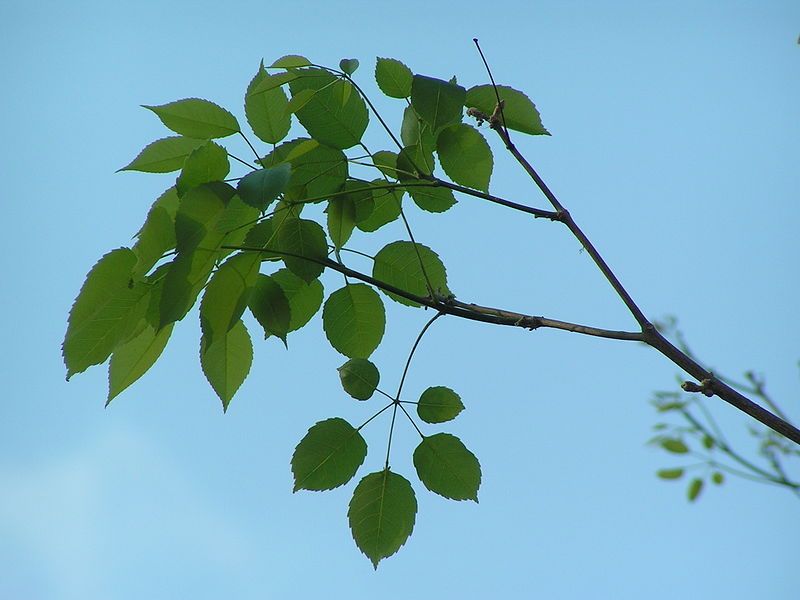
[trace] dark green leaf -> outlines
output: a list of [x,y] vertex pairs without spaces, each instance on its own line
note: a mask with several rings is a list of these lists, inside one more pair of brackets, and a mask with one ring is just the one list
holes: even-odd
[[291,319],[291,310],[290,303],[283,289],[273,277],[263,274],[259,274],[248,301],[248,306],[253,314],[264,329],[265,337],[274,335],[286,343],[286,337],[289,331]]
[[353,75],[354,72],[358,69],[359,65],[358,59],[341,59],[339,65],[341,70],[349,75]]
[[419,179],[431,175],[435,167],[435,160],[433,154],[420,145],[410,145],[404,147],[402,152],[398,154],[397,165],[397,178],[403,181]]
[[176,182],[176,188],[178,195],[182,197],[186,192],[195,187],[202,184],[217,181],[221,181],[229,174],[230,166],[226,150],[211,140],[191,152],[187,158]]
[[[504,102],[503,114],[505,118],[507,128],[534,135],[550,135],[542,125],[539,113],[532,101],[524,94],[510,87],[501,85],[497,86],[500,97]],[[466,94],[465,106],[476,108],[489,116],[493,113],[498,100],[492,85],[480,85],[469,89]]]
[[402,190],[386,188],[387,182],[380,180],[376,180],[372,182],[374,187],[372,194],[372,209],[366,217],[358,218],[356,225],[361,231],[372,232],[397,219],[401,215],[402,198],[403,194]]
[[488,144],[480,132],[467,124],[459,124],[442,129],[437,138],[437,150],[442,168],[453,181],[462,185],[484,191],[488,191],[493,165],[492,153]]
[[309,198],[325,199],[326,195],[340,191],[348,175],[347,158],[341,150],[321,145],[317,141],[306,138],[299,138],[280,145],[277,149],[260,161],[263,166],[272,167],[284,162],[291,163],[292,170],[285,194],[289,200],[305,200]]
[[477,502],[477,494],[481,480],[481,469],[477,459],[456,436],[444,432],[424,438],[414,452],[413,461],[419,477],[428,490],[450,499],[459,500],[471,499]]
[[381,560],[394,554],[406,541],[413,531],[417,509],[416,497],[410,483],[405,478],[386,469],[382,471],[369,474],[360,481],[354,492],[348,511],[348,517],[351,530],[356,545],[371,561],[375,569]]
[[683,476],[684,472],[684,468],[675,468],[673,469],[662,469],[657,472],[657,476],[662,479],[667,480],[672,480],[679,479]]
[[411,103],[417,113],[430,127],[434,133],[444,127],[461,121],[464,102],[466,98],[466,91],[463,87],[438,79],[414,74],[412,84]]
[[294,478],[294,491],[301,489],[316,491],[330,490],[345,484],[352,479],[367,455],[367,445],[360,433],[345,420],[340,418],[331,418],[317,423],[311,427],[296,448],[292,458],[291,465]]
[[428,124],[421,120],[412,106],[407,106],[404,112],[401,128],[401,140],[407,149],[404,154],[419,168],[429,174],[433,172],[434,164],[433,153],[436,149],[436,140]]
[[349,239],[355,227],[356,213],[356,203],[346,195],[335,197],[330,199],[326,210],[327,216],[327,226],[331,240],[337,249],[340,249]]
[[703,438],[702,443],[705,449],[709,450],[713,448],[715,444],[714,440],[711,436],[707,435],[706,434]]
[[699,478],[694,478],[690,483],[687,490],[687,496],[689,501],[692,502],[696,500],[699,496],[703,488],[704,481]]
[[270,76],[261,66],[249,85],[245,97],[245,112],[246,118],[256,136],[265,142],[274,144],[280,141],[288,134],[291,124],[290,114],[287,110],[288,106],[288,100],[284,91],[280,86],[288,81],[287,76],[296,77],[293,71]]
[[332,293],[325,303],[323,310],[323,327],[330,343],[339,352],[351,358],[368,358],[381,342],[385,328],[385,310],[379,295],[370,287],[364,284],[350,284]]
[[260,263],[253,253],[241,253],[233,256],[224,262],[213,275],[207,285],[200,306],[200,316],[202,331],[207,343],[212,344],[218,337],[227,333],[240,319],[247,305],[248,299],[257,277]]
[[171,187],[162,194],[154,203],[148,213],[145,223],[136,235],[137,241],[132,250],[136,255],[138,259],[134,274],[138,277],[145,275],[161,258],[168,251],[176,247],[175,222],[179,201],[175,188]]
[[389,151],[377,151],[372,156],[372,163],[386,176],[394,179],[398,179],[397,174],[397,153]]
[[465,408],[458,394],[451,389],[443,386],[437,386],[435,387],[430,387],[424,391],[420,397],[417,407],[418,414],[422,420],[428,423],[440,423],[452,420]]
[[224,411],[226,411],[233,396],[248,375],[252,363],[253,353],[251,339],[243,323],[239,320],[225,335],[219,336],[209,345],[204,337],[201,341],[200,359],[203,371],[210,384],[222,401]]
[[187,156],[196,148],[205,143],[204,141],[181,136],[170,136],[156,141],[148,145],[139,153],[135,159],[118,171],[136,171],[154,173],[166,173],[181,169]]
[[139,334],[117,347],[112,354],[109,366],[109,390],[106,405],[110,403],[112,399],[144,375],[160,356],[168,341],[173,328],[171,324],[158,331],[148,323]]
[[328,248],[325,233],[321,226],[314,221],[298,218],[290,215],[284,218],[279,216],[279,221],[276,225],[275,242],[269,245],[284,254],[283,259],[287,268],[307,282],[314,280],[324,271],[324,265],[321,261],[326,260]]
[[313,98],[317,91],[313,89],[305,89],[292,96],[287,105],[286,110],[287,114],[294,114],[309,102]]
[[663,439],[660,443],[662,447],[669,452],[677,454],[684,454],[689,452],[688,448],[684,442],[680,440],[676,439]]
[[409,185],[406,189],[414,202],[420,208],[429,212],[437,213],[444,212],[456,204],[456,200],[452,191],[448,188],[437,186],[421,186]]
[[159,301],[159,318],[158,329],[180,320],[186,315],[193,305],[214,268],[217,256],[216,252],[202,249],[178,254],[169,265],[164,281]]
[[378,369],[373,363],[366,359],[360,358],[352,358],[342,365],[338,370],[343,388],[350,396],[358,400],[367,400],[372,396],[380,381],[380,375]]
[[199,139],[207,139],[225,137],[239,132],[240,128],[236,119],[231,113],[214,103],[203,99],[189,98],[157,106],[143,106],[156,114],[168,128],[184,136]]
[[283,163],[271,168],[265,168],[250,172],[240,180],[237,186],[237,193],[245,203],[263,212],[282,193],[290,180],[291,168],[290,164]]
[[270,276],[282,289],[289,303],[291,317],[288,329],[289,332],[299,329],[306,325],[310,320],[321,308],[324,296],[324,289],[319,280],[313,280],[309,284],[287,269],[282,269]]
[[411,94],[413,75],[410,69],[403,63],[395,59],[378,57],[376,67],[375,76],[378,86],[385,95],[395,98],[408,98]]
[[[445,267],[436,253],[426,246],[410,242],[398,241],[386,245],[375,257],[372,274],[374,278],[421,297],[426,297],[430,295],[426,280],[426,274],[434,293],[444,296],[449,294]],[[420,306],[418,303],[392,293],[386,292],[389,297],[402,304],[409,306]]]

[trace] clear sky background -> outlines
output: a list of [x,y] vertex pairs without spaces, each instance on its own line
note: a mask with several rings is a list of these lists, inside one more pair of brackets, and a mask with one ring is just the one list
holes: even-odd
[[[104,411],[106,372],[98,366],[66,383],[60,353],[69,308],[89,268],[109,249],[129,244],[152,202],[172,181],[171,176],[115,172],[151,141],[168,134],[156,117],[140,107],[196,95],[218,102],[243,119],[243,93],[259,62],[295,52],[334,66],[342,56],[361,59],[357,79],[373,92],[374,56],[399,57],[416,72],[473,85],[487,80],[471,40],[479,36],[499,82],[525,91],[535,100],[553,137],[515,138],[651,318],[676,315],[696,353],[722,373],[763,372],[776,399],[798,420],[798,259],[800,4],[793,2],[302,2],[3,2],[0,6],[0,98],[6,141],[0,148],[5,228],[1,239],[3,400],[0,404],[0,599],[85,600],[343,597],[356,598],[797,598],[799,501],[783,490],[732,479],[689,505],[683,484],[657,481],[656,469],[682,463],[645,444],[658,417],[647,402],[654,389],[675,389],[678,369],[646,347],[549,331],[528,332],[443,318],[429,331],[405,386],[410,398],[431,385],[449,385],[460,393],[468,409],[444,429],[460,435],[484,467],[479,503],[454,503],[428,493],[418,481],[409,458],[418,437],[400,421],[391,464],[416,486],[419,510],[415,532],[404,548],[375,571],[351,540],[345,515],[354,484],[326,493],[292,493],[288,458],[312,423],[336,415],[359,423],[373,410],[342,393],[335,368],[345,361],[325,340],[319,318],[290,338],[289,353],[274,339],[257,343],[253,371],[225,414],[199,369],[196,313],[179,326],[158,365]],[[578,245],[562,227],[468,199],[440,217],[408,209],[418,239],[441,253],[459,299],[611,328],[633,328],[632,320]],[[387,303],[389,319],[385,340],[374,356],[387,388],[395,387],[412,340],[430,314]],[[545,208],[545,201],[493,139],[497,159],[491,188],[498,194]],[[748,448],[748,419],[714,399],[709,404],[732,438]],[[361,474],[382,468],[387,420],[378,420],[365,431],[371,450]],[[396,223],[379,240],[361,239],[367,251],[404,235]],[[399,104],[380,102],[389,122],[399,125]],[[389,149],[389,142],[371,125],[369,145]],[[339,278],[324,276],[328,292],[339,287]]]

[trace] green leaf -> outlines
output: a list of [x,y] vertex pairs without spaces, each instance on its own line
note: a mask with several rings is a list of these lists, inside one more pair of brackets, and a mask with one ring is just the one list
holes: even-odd
[[478,501],[477,494],[481,479],[481,469],[477,459],[456,436],[445,433],[439,433],[424,438],[414,452],[413,460],[418,476],[427,489],[446,498],[457,500],[471,500]]
[[657,471],[657,476],[662,479],[667,480],[673,480],[680,479],[683,475],[685,471],[683,468],[675,468],[673,469],[662,469]]
[[375,77],[378,86],[385,95],[395,98],[406,98],[411,95],[413,74],[409,68],[399,60],[379,57],[376,64]]
[[291,319],[291,310],[290,303],[283,289],[273,277],[263,274],[259,274],[248,301],[248,306],[253,314],[264,329],[265,338],[273,334],[286,344],[286,337],[289,331]]
[[306,325],[322,306],[324,295],[323,285],[316,279],[308,283],[287,269],[282,269],[271,275],[272,279],[280,286],[289,303],[290,311],[290,320],[288,330],[290,332],[297,330]]
[[689,452],[688,448],[684,442],[680,440],[668,438],[661,440],[660,444],[662,448],[672,453],[679,454],[684,454]]
[[284,91],[280,86],[289,81],[287,76],[296,77],[293,72],[282,73],[270,76],[261,66],[247,88],[245,99],[245,112],[246,118],[256,136],[265,142],[273,144],[279,142],[288,134],[291,124],[291,118],[288,109],[288,99]]
[[369,474],[361,480],[355,490],[349,506],[348,517],[351,530],[356,545],[370,560],[375,568],[382,559],[391,556],[399,550],[411,534],[414,528],[417,506],[415,495],[410,483],[403,477],[387,469]]
[[173,328],[171,324],[158,331],[151,325],[147,324],[138,335],[115,348],[109,364],[109,391],[106,406],[119,394],[146,373],[159,357],[167,344]]
[[290,179],[291,171],[291,165],[284,163],[272,168],[265,168],[250,172],[240,180],[237,186],[237,193],[244,202],[262,212],[266,210],[273,201],[284,191]]
[[334,193],[341,189],[348,175],[348,165],[346,155],[340,150],[321,145],[315,139],[299,138],[280,145],[277,149],[259,162],[265,167],[273,167],[284,162],[291,163],[292,170],[285,194],[289,200],[305,200],[310,197],[324,199],[326,195]]
[[418,207],[426,211],[434,213],[444,212],[456,204],[456,200],[452,191],[448,188],[437,186],[415,186],[411,185],[406,188],[412,199]]
[[261,261],[251,253],[241,253],[233,256],[224,262],[216,271],[208,282],[200,306],[200,317],[202,331],[207,343],[211,344],[219,337],[225,335],[240,319],[246,307],[252,289],[256,282]]
[[219,336],[210,345],[205,338],[201,338],[201,350],[200,354],[201,364],[204,374],[214,390],[222,401],[224,411],[226,411],[233,396],[248,375],[252,363],[253,353],[251,340],[246,328],[242,322],[238,321],[225,335]]
[[217,226],[224,214],[227,206],[234,193],[233,189],[229,185],[215,182],[194,187],[185,194],[180,203],[175,219],[176,245],[178,252],[187,252],[193,250],[199,246],[209,249],[221,242],[224,232],[218,231]]
[[657,407],[658,412],[667,412],[675,410],[680,410],[686,406],[686,402],[672,402],[659,405]]
[[385,150],[376,152],[372,155],[372,163],[386,176],[394,179],[398,179],[397,172],[397,153]]
[[319,262],[327,259],[328,248],[325,233],[321,226],[315,221],[297,218],[290,215],[277,225],[274,244],[270,245],[278,251],[288,253],[282,257],[286,267],[298,276],[307,282],[314,280],[324,271],[324,265]]
[[132,277],[137,258],[134,252],[127,248],[119,248],[103,256],[90,271],[70,311],[67,330],[62,347],[62,353],[67,370],[67,381],[73,375],[84,371],[90,366],[103,363],[122,339],[141,318],[137,309],[148,290],[147,284],[133,284]]
[[435,160],[433,154],[421,145],[409,145],[404,147],[401,153],[399,153],[397,163],[397,178],[402,181],[415,180],[429,177],[433,172],[435,168]]
[[334,349],[351,358],[368,358],[381,342],[385,329],[385,310],[379,295],[370,287],[364,284],[349,284],[331,294],[325,303],[323,310],[323,327],[327,337]]
[[482,134],[472,127],[465,124],[459,124],[442,129],[437,138],[437,150],[442,167],[449,177],[455,182],[465,186],[488,192],[489,183],[492,172],[493,164],[492,152]]
[[714,473],[713,471],[711,478],[713,483],[717,485],[722,485],[724,482],[724,475],[722,472],[716,471]]
[[[507,86],[497,86],[499,95],[505,104],[503,110],[506,126],[510,129],[534,135],[550,135],[542,125],[539,113],[532,101],[523,93]],[[493,113],[498,100],[492,85],[479,85],[469,89],[466,94],[465,106],[476,108],[489,116]]]
[[301,489],[316,491],[330,490],[345,484],[352,479],[367,455],[367,444],[357,429],[341,418],[332,418],[319,422],[312,426],[296,448],[291,461],[291,465],[294,478],[294,491]]
[[694,502],[699,496],[703,488],[704,481],[699,478],[694,478],[690,483],[687,490],[687,497],[690,502]]
[[353,74],[358,68],[360,63],[359,63],[358,59],[341,59],[339,65],[341,70],[349,75],[353,75]]
[[186,192],[195,187],[202,184],[217,181],[221,181],[228,175],[230,168],[227,152],[223,147],[209,140],[203,145],[197,148],[187,157],[182,170],[176,182],[177,195],[182,197]]
[[207,139],[225,137],[239,132],[240,128],[236,119],[231,113],[214,103],[207,100],[195,98],[190,98],[156,106],[142,106],[155,113],[168,128],[182,135],[198,139]]
[[203,249],[178,254],[168,266],[159,301],[159,316],[158,329],[180,320],[188,313],[202,290],[216,263],[217,253]]
[[[426,246],[405,241],[395,241],[382,248],[375,257],[372,276],[379,280],[418,296],[425,297],[429,296],[425,274],[435,293],[443,296],[449,294],[445,267],[436,253]],[[385,292],[391,299],[408,306],[420,306],[420,304],[390,292]]]
[[118,171],[136,171],[152,173],[167,173],[181,169],[187,156],[196,148],[206,142],[202,140],[180,136],[170,136],[151,143],[142,150],[133,161]]
[[169,187],[153,204],[148,213],[145,223],[136,235],[137,239],[136,243],[132,249],[138,260],[134,273],[137,278],[146,274],[161,258],[168,251],[174,249],[176,245],[175,228],[175,220],[180,200],[174,187]]
[[448,387],[440,386],[430,387],[424,391],[420,397],[417,407],[418,414],[422,420],[428,423],[440,423],[449,421],[457,417],[460,412],[464,410],[464,406],[458,394]]
[[312,65],[311,63],[306,57],[299,55],[285,55],[272,63],[271,67],[278,68],[278,67],[287,69],[303,67]]
[[715,443],[714,439],[710,436],[709,435],[705,435],[704,437],[703,435],[702,443],[705,449],[709,450],[713,448],[715,444]]
[[371,183],[376,187],[372,190],[372,209],[366,217],[357,218],[356,226],[362,231],[367,232],[373,232],[387,224],[392,222],[399,218],[401,211],[403,191],[396,189],[389,189],[385,188],[386,182],[382,180],[376,180]]
[[366,105],[360,95],[354,92],[351,82],[338,79],[333,75],[321,69],[304,69],[301,77],[289,83],[292,96],[308,89],[318,92],[295,112],[298,119],[312,137],[322,143],[335,148],[344,149],[352,147],[360,142],[368,123],[368,114]]
[[373,363],[366,359],[360,358],[352,358],[338,368],[340,379],[344,390],[352,397],[358,400],[367,400],[372,396],[380,381],[380,374],[377,368]]
[[466,91],[463,87],[438,79],[414,74],[412,84],[411,103],[417,113],[430,127],[434,133],[444,127],[461,121],[464,101],[466,97]]
[[294,114],[303,107],[316,95],[317,91],[313,89],[305,89],[292,96],[287,105],[286,110],[287,114]]
[[340,249],[350,238],[355,227],[356,215],[356,203],[346,195],[332,198],[328,201],[328,206],[326,210],[327,216],[327,224],[328,230],[331,240],[337,249]]
[[405,147],[404,153],[406,159],[410,159],[415,165],[426,173],[431,174],[434,168],[434,162],[433,153],[436,149],[436,139],[430,128],[417,114],[412,106],[407,106],[404,112],[401,128],[401,139]]

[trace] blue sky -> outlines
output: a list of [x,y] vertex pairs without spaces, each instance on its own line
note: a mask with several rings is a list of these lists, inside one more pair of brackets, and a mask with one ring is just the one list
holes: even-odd
[[[797,168],[800,6],[792,2],[671,2],[341,3],[77,2],[3,3],[0,7],[0,103],[10,135],[0,149],[7,225],[2,241],[4,399],[0,411],[0,599],[266,598],[310,597],[321,592],[352,597],[730,598],[792,598],[797,589],[798,500],[784,491],[733,479],[689,505],[682,485],[659,482],[653,471],[677,462],[645,444],[656,416],[647,401],[653,389],[674,389],[678,369],[645,347],[548,331],[525,332],[442,318],[424,339],[405,386],[410,397],[435,384],[457,389],[468,408],[450,427],[482,461],[480,504],[450,502],[424,491],[409,460],[417,435],[404,423],[397,429],[392,464],[414,483],[420,507],[415,532],[404,548],[374,571],[350,539],[345,516],[353,484],[326,494],[291,493],[290,452],[312,423],[334,415],[358,422],[370,414],[340,391],[336,369],[345,360],[327,345],[318,319],[291,338],[289,353],[273,340],[257,344],[253,371],[225,415],[198,367],[196,314],[179,327],[158,365],[105,411],[106,371],[98,366],[66,383],[60,353],[68,310],[89,268],[106,251],[130,243],[151,202],[171,183],[170,177],[114,172],[166,130],[141,104],[158,104],[189,96],[209,98],[243,117],[242,95],[260,60],[297,52],[334,66],[342,56],[361,59],[357,78],[373,91],[374,56],[398,57],[417,72],[473,85],[486,79],[470,39],[479,37],[499,82],[523,90],[535,100],[552,138],[516,139],[651,318],[676,315],[697,354],[722,373],[763,372],[776,399],[798,420],[797,236],[800,172]],[[409,213],[418,240],[440,252],[459,299],[611,328],[632,328],[633,322],[579,247],[560,227],[466,199],[444,216]],[[406,354],[427,314],[390,305],[387,335],[374,357],[389,388],[397,383]],[[546,207],[533,187],[495,141],[494,193]],[[718,401],[710,403],[717,417],[746,449],[748,420]],[[386,422],[379,422],[365,432],[372,449],[362,473],[381,468]],[[396,223],[378,240],[362,240],[368,251],[404,234]],[[380,103],[390,123],[399,124],[398,104]],[[371,147],[391,147],[374,127],[368,134]],[[329,292],[339,283],[326,274]]]

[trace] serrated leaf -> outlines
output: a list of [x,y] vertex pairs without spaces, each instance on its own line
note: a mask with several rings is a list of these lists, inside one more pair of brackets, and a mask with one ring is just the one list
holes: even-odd
[[284,194],[288,200],[305,200],[309,198],[323,198],[340,190],[348,176],[348,167],[347,158],[341,150],[322,145],[314,139],[300,138],[282,144],[259,162],[265,167],[273,167],[284,162],[291,163],[292,172]]
[[662,479],[667,480],[673,480],[680,479],[683,475],[685,471],[683,468],[675,468],[673,469],[662,469],[657,471],[657,476]]
[[321,308],[324,296],[324,289],[320,281],[316,279],[308,283],[303,280],[287,269],[281,269],[270,276],[282,289],[289,303],[290,311],[290,319],[288,332],[298,330],[307,324],[310,320]]
[[385,329],[385,310],[379,295],[370,287],[364,284],[349,284],[331,294],[325,303],[323,310],[323,327],[327,337],[334,349],[351,358],[368,358],[381,342]]
[[262,212],[266,210],[269,206],[285,189],[290,179],[291,171],[291,164],[283,163],[271,168],[265,168],[250,172],[240,180],[237,186],[237,193],[244,202]]
[[460,412],[464,410],[464,406],[458,394],[448,387],[440,386],[428,387],[421,395],[417,405],[417,410],[418,414],[422,420],[428,423],[440,423],[449,421],[457,417]]
[[324,270],[324,265],[319,262],[327,259],[328,244],[324,231],[320,225],[314,221],[288,216],[277,224],[274,243],[269,245],[284,254],[283,259],[287,268],[308,283],[317,278]]
[[[435,293],[443,296],[449,294],[445,267],[436,253],[426,246],[418,243],[414,246],[413,242],[397,241],[389,244],[382,248],[375,257],[372,274],[374,278],[415,295],[426,298],[430,294],[427,284],[428,280]],[[408,306],[420,306],[420,304],[390,292],[385,292],[391,299]]]
[[361,231],[368,232],[373,232],[387,224],[392,222],[398,219],[401,213],[403,191],[396,188],[390,189],[385,188],[386,182],[381,180],[376,180],[372,182],[375,188],[372,191],[372,207],[367,216],[357,217],[356,225]]
[[123,167],[118,171],[135,171],[153,173],[167,173],[181,169],[187,156],[195,149],[205,143],[206,141],[182,136],[171,136],[154,141],[147,146],[127,165]]
[[446,498],[457,500],[471,500],[478,501],[477,494],[481,479],[481,469],[477,459],[456,436],[445,433],[439,433],[424,438],[414,452],[413,461],[419,477],[427,489]]
[[175,188],[171,187],[162,194],[151,206],[144,224],[136,235],[137,240],[132,249],[138,259],[134,274],[137,278],[146,274],[166,252],[175,248],[176,244],[175,229],[175,221],[179,200]]
[[397,180],[397,153],[383,150],[385,151],[379,151],[372,154],[372,163],[386,176]]
[[238,321],[226,334],[219,336],[209,345],[205,339],[201,339],[201,350],[200,354],[201,364],[204,374],[214,390],[222,401],[223,410],[226,411],[233,396],[248,375],[252,363],[253,353],[251,340],[246,328],[242,322]]
[[466,98],[466,91],[463,87],[438,79],[414,74],[412,83],[411,98],[411,103],[417,113],[430,127],[434,134],[444,127],[461,121],[464,102]]
[[306,57],[299,55],[285,55],[272,63],[271,67],[276,68],[286,68],[286,69],[303,67],[312,65],[311,63]]
[[341,70],[349,75],[353,75],[358,68],[360,63],[358,59],[341,59],[339,65]]
[[266,143],[276,143],[282,140],[288,134],[291,124],[291,118],[288,109],[288,99],[281,86],[297,76],[294,72],[288,72],[270,75],[261,66],[248,86],[245,97],[245,112],[246,118],[256,136]]
[[218,337],[227,333],[240,319],[246,307],[252,289],[256,282],[261,261],[251,253],[240,253],[226,260],[216,271],[208,282],[200,306],[200,318],[202,331],[207,343],[212,344]]
[[347,81],[338,79],[327,71],[320,69],[304,69],[301,77],[289,83],[292,96],[308,89],[317,91],[303,106],[295,111],[297,118],[313,138],[324,144],[335,148],[346,149],[358,144],[361,140],[368,123],[368,114],[366,105],[360,95],[354,92],[352,84]]
[[233,188],[226,184],[215,182],[194,187],[185,194],[178,208],[175,219],[176,247],[179,253],[189,252],[202,245],[206,249],[217,245],[222,239],[224,232],[218,231],[217,225],[224,214],[228,203],[234,194]]
[[317,91],[313,89],[306,89],[300,91],[292,96],[287,105],[286,110],[286,114],[294,114],[308,103],[313,98]]
[[248,300],[248,306],[253,314],[264,329],[265,336],[274,335],[286,343],[286,337],[289,331],[291,319],[291,310],[290,303],[283,289],[273,277],[263,274],[259,274]]
[[399,550],[411,534],[414,528],[417,506],[415,495],[410,483],[403,477],[386,469],[385,470],[367,475],[360,481],[354,492],[348,511],[348,518],[353,538],[357,546],[370,560],[375,568],[382,559],[391,556]]
[[239,132],[240,128],[236,118],[228,111],[216,104],[207,100],[195,98],[188,98],[157,106],[143,106],[156,114],[163,123],[170,129],[184,136],[199,139],[209,139],[225,137]]
[[106,406],[119,394],[146,373],[157,360],[163,351],[169,339],[173,328],[171,324],[158,331],[151,325],[147,324],[138,335],[115,348],[109,364],[109,391]]
[[690,502],[694,502],[699,496],[703,488],[704,481],[699,478],[694,478],[690,483],[687,489],[687,497]]
[[338,368],[340,379],[344,390],[352,397],[358,400],[367,400],[373,395],[380,381],[380,374],[377,368],[373,363],[366,359],[360,358],[352,358]]
[[433,134],[429,125],[422,120],[416,112],[413,106],[407,106],[404,111],[401,129],[401,139],[405,147],[404,153],[419,169],[428,174],[432,173],[434,168],[433,153],[436,149],[436,138]]
[[367,455],[367,444],[357,429],[341,418],[331,418],[317,423],[311,427],[296,448],[291,461],[291,465],[294,478],[294,491],[301,489],[316,491],[330,490],[345,484],[352,479]]
[[492,152],[482,134],[473,127],[465,124],[458,124],[442,129],[437,138],[437,151],[442,168],[452,180],[458,184],[488,192],[493,166]]
[[175,186],[178,195],[182,197],[189,190],[199,185],[210,182],[221,181],[228,175],[230,168],[227,152],[224,148],[212,141],[208,141],[192,151],[186,159]]
[[676,439],[667,438],[660,441],[660,446],[669,452],[677,454],[683,454],[688,453],[689,449],[683,441]]
[[412,87],[413,74],[409,68],[399,60],[379,57],[376,64],[375,75],[376,82],[378,86],[385,95],[395,98],[406,98],[410,96]]
[[[500,98],[504,101],[503,113],[506,126],[510,129],[534,135],[550,135],[542,125],[539,113],[532,101],[524,93],[507,86],[499,85],[497,87]],[[481,85],[470,88],[466,93],[465,106],[473,107],[488,115],[492,114],[497,103],[497,96],[492,85]]]
[[406,189],[414,202],[418,207],[426,211],[434,213],[440,213],[446,211],[457,203],[453,193],[449,188],[438,186],[423,186],[409,185]]
[[356,215],[356,207],[355,203],[352,199],[345,195],[332,198],[328,201],[328,206],[326,210],[327,216],[327,224],[328,230],[331,240],[336,248],[339,249],[349,240],[355,227]]
[[132,277],[137,258],[134,252],[127,248],[119,248],[103,256],[90,271],[70,311],[67,330],[62,347],[62,353],[67,371],[67,381],[73,375],[84,371],[90,366],[103,363],[115,348],[143,316],[137,310],[143,297],[147,294],[148,286],[142,283],[134,284]]

